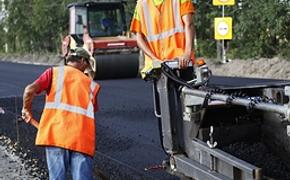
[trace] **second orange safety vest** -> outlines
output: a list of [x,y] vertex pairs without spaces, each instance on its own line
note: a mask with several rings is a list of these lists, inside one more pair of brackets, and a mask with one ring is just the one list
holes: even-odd
[[145,36],[147,40],[148,44],[150,48],[158,58],[162,60],[167,59],[173,59],[184,54],[185,48],[185,31],[184,26],[182,22],[180,10],[180,0],[168,0],[164,1],[162,6],[159,8],[155,6],[153,0],[145,0],[141,2],[142,10],[140,13],[140,21],[142,25],[142,32]]
[[95,152],[95,133],[94,106],[95,99],[99,91],[100,87],[98,84],[93,81],[82,72],[70,66],[55,67],[53,70],[51,88],[48,95],[46,97],[46,103],[42,114],[36,139],[36,145],[47,146],[54,146],[84,153],[88,155],[93,156]]

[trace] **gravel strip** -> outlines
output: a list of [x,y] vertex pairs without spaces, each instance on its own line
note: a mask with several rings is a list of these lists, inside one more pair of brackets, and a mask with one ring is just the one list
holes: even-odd
[[0,146],[0,179],[6,180],[17,179],[33,179],[33,176],[30,175],[28,171],[24,168],[24,164],[21,162],[20,158],[9,153],[4,146]]
[[16,143],[6,136],[0,135],[0,179],[7,180],[15,179],[16,180],[22,180],[26,179],[33,180],[46,180],[48,176],[48,175],[45,169],[39,168],[38,160],[37,159],[33,159],[28,156],[28,152],[26,152]]

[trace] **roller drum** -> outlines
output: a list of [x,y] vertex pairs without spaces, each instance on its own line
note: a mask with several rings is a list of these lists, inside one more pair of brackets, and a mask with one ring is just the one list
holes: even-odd
[[94,79],[98,80],[107,79],[128,78],[132,78],[137,77],[138,73],[139,63],[139,53],[134,53],[130,54],[105,54],[97,55],[95,56],[96,62],[96,68],[95,77]]

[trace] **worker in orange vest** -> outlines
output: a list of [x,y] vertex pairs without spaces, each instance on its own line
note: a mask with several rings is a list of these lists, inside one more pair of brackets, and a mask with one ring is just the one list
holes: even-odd
[[90,54],[84,48],[78,47],[67,57],[67,65],[48,69],[35,81],[27,86],[24,91],[23,98],[22,118],[28,123],[33,120],[33,117],[31,109],[33,96],[46,90],[46,103],[39,124],[36,139],[36,145],[45,147],[50,180],[51,179],[66,179],[66,171],[70,165],[72,176],[74,180],[93,180],[93,157],[95,153],[95,123],[94,114],[98,109],[98,104],[96,98],[100,89],[100,85],[92,80],[84,74],[84,70],[89,66],[89,62]]
[[[141,77],[146,80],[150,80],[153,79],[154,100],[155,108],[155,114],[159,119],[158,123],[160,132],[160,138],[161,144],[166,153],[170,154],[178,150],[178,145],[173,145],[174,140],[172,140],[170,132],[163,131],[162,127],[161,112],[161,105],[159,92],[157,86],[159,79],[158,74],[156,78],[152,73],[152,69],[156,68],[156,64],[160,66],[161,62],[178,59],[180,71],[179,72],[181,78],[185,80],[191,80],[193,77],[193,68],[187,68],[190,62],[194,63],[194,53],[193,49],[194,29],[193,16],[195,10],[191,0],[138,0],[130,29],[132,32],[136,34],[137,44],[144,53],[145,59],[145,63],[144,67],[141,71]],[[168,79],[168,86],[173,93],[171,93],[172,97],[169,97],[169,105],[172,110],[170,113],[170,117],[183,117],[179,114],[181,110],[177,110],[179,93],[179,86]],[[182,133],[173,126],[177,133]]]
[[146,73],[153,68],[153,61],[161,62],[178,58],[180,67],[182,69],[186,68],[190,61],[194,59],[193,45],[194,31],[193,15],[195,10],[191,0],[139,0],[137,3],[130,30],[136,34],[136,36],[138,45],[145,55],[145,67],[141,71],[141,76],[146,79]]

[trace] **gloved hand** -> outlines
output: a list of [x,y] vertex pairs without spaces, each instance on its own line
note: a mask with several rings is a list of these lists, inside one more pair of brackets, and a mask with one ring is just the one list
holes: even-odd
[[154,59],[149,62],[145,62],[145,66],[144,67],[141,71],[141,75],[142,79],[144,79],[146,81],[153,80],[151,79],[158,78],[159,74],[158,76],[157,70],[161,68],[161,64],[164,63],[160,60]]
[[152,62],[152,68],[155,69],[161,68],[161,63],[162,65],[163,61],[155,59],[153,59]]

